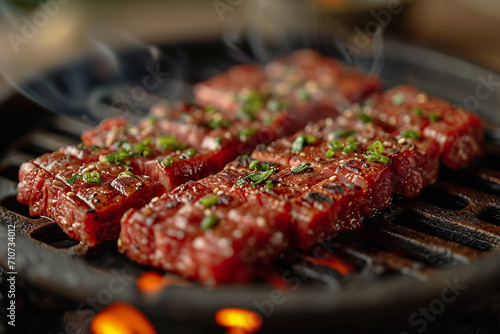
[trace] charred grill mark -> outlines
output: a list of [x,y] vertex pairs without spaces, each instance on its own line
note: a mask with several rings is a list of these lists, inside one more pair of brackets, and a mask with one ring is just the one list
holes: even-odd
[[334,203],[334,199],[325,195],[321,194],[322,193],[310,192],[306,197],[307,200],[316,202],[325,203]]
[[344,190],[342,186],[334,184],[324,184],[322,188],[334,194],[337,193],[342,193]]

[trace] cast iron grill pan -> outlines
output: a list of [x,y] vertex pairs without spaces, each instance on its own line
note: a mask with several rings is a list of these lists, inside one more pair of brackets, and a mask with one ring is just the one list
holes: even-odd
[[[53,292],[76,304],[90,296],[96,296],[119,273],[126,283],[122,290],[113,295],[113,300],[123,300],[137,306],[151,319],[158,329],[188,326],[220,331],[212,316],[222,307],[243,307],[259,312],[264,320],[263,331],[312,329],[334,324],[347,325],[361,319],[374,322],[397,316],[404,318],[440,294],[448,282],[456,282],[466,287],[460,297],[460,303],[492,292],[500,275],[500,155],[499,128],[488,122],[487,129],[486,157],[480,163],[462,171],[441,170],[438,182],[427,189],[416,200],[396,199],[392,205],[378,216],[366,221],[363,231],[344,233],[316,248],[323,255],[330,253],[354,269],[352,273],[342,274],[331,266],[311,263],[303,252],[291,251],[278,259],[275,270],[277,277],[288,277],[288,292],[283,303],[269,303],[274,286],[264,281],[241,286],[229,285],[210,290],[190,281],[172,286],[153,296],[143,294],[136,287],[135,280],[140,274],[153,269],[138,265],[117,252],[112,241],[90,249],[70,239],[50,219],[29,217],[27,207],[16,202],[17,171],[21,163],[65,145],[77,143],[80,134],[89,126],[82,122],[61,116],[52,115],[45,118],[7,150],[0,166],[0,196],[1,236],[6,235],[6,224],[16,224],[16,267],[19,279],[31,286]],[[446,81],[455,76],[453,67],[466,64],[471,76],[492,74],[486,70],[447,56],[389,41],[386,51],[384,71],[381,75],[388,85],[409,81],[402,76],[411,69],[423,77],[413,76],[413,83],[432,94],[460,103],[461,94],[451,98],[445,86],[420,84],[427,76]],[[418,57],[406,58],[412,51],[439,63],[447,60],[449,64],[438,72],[431,66],[426,67],[410,60]],[[492,113],[500,94],[493,95],[480,110],[481,116],[494,121],[497,115]],[[6,249],[1,248],[0,255],[2,266],[7,266]],[[475,82],[469,78],[459,78],[466,87],[474,87]]]

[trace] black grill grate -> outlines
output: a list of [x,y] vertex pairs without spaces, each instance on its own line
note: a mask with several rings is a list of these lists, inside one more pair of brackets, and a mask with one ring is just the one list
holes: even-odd
[[[415,200],[399,199],[381,214],[366,222],[366,228],[358,232],[344,233],[334,239],[330,248],[343,261],[354,268],[356,272],[343,276],[335,269],[322,264],[314,265],[314,271],[303,264],[305,256],[314,256],[314,254],[292,253],[280,261],[281,266],[301,274],[306,282],[315,285],[340,286],[352,280],[365,279],[398,273],[424,281],[437,268],[444,268],[461,264],[466,264],[480,256],[482,252],[492,250],[500,246],[500,199],[496,195],[500,190],[500,170],[492,168],[500,159],[498,146],[489,145],[484,163],[465,171],[443,170],[437,183],[426,190]],[[2,207],[8,214],[15,214],[18,231],[35,242],[47,245],[57,253],[74,254],[84,257],[90,265],[108,271],[109,260],[102,265],[101,260],[104,253],[117,260],[111,268],[119,268],[130,263],[115,251],[115,247],[112,243],[90,250],[67,237],[54,223],[45,218],[30,218],[26,207],[15,200],[15,185],[18,169],[21,163],[44,153],[56,150],[62,146],[77,143],[78,135],[87,128],[85,124],[59,116],[52,116],[13,145],[0,167]]]

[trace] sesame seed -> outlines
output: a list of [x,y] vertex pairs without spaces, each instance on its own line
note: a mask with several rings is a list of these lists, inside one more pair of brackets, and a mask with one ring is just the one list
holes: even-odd
[[423,103],[427,101],[428,100],[428,96],[425,94],[421,93],[416,96],[416,101],[419,103]]
[[301,152],[299,155],[299,156],[304,157],[306,156],[305,152]]
[[223,190],[219,190],[216,194],[219,196],[223,195],[224,193],[224,191]]
[[159,197],[154,197],[151,201],[151,203],[156,203],[159,199]]
[[71,192],[67,192],[66,196],[69,197],[74,197],[76,194],[75,193],[70,191]]
[[401,138],[398,140],[398,144],[401,145],[406,141],[406,138]]
[[64,185],[61,181],[57,180],[55,180],[51,183],[53,183],[53,185],[58,186],[64,186]]
[[205,216],[207,216],[211,215],[212,212],[211,211],[209,208],[206,208],[204,211]]
[[123,245],[123,243],[121,238],[118,238],[117,243],[117,245],[120,249]]
[[325,125],[329,126],[333,125],[333,119],[330,117],[329,117],[325,119]]
[[266,222],[264,218],[259,216],[259,217],[256,218],[256,220],[257,226],[262,227],[264,227],[266,224]]
[[219,191],[219,189],[217,186],[213,191],[214,195],[215,194]]
[[385,147],[389,147],[392,146],[391,142],[389,141],[384,141],[383,144]]
[[330,177],[329,180],[332,181],[332,182],[337,180],[338,176],[336,175],[334,175]]

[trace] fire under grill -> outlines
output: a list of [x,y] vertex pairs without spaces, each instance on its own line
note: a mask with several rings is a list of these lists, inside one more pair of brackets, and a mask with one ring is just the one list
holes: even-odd
[[[58,323],[57,329],[71,333],[65,326],[73,325],[88,330],[88,324],[93,315],[115,302],[122,301],[133,305],[146,315],[159,332],[223,332],[214,319],[215,313],[222,308],[239,307],[257,312],[262,319],[262,332],[310,332],[314,329],[347,328],[369,326],[372,330],[388,319],[397,331],[404,327],[410,332],[420,329],[407,320],[420,308],[440,298],[445,290],[454,285],[456,302],[443,304],[447,311],[499,291],[500,264],[500,128],[488,125],[485,159],[467,170],[455,171],[442,168],[437,182],[415,199],[396,198],[391,206],[375,217],[365,220],[365,229],[356,232],[344,233],[315,247],[311,252],[292,251],[282,255],[271,273],[259,281],[243,286],[228,285],[209,289],[166,272],[161,290],[152,293],[141,288],[140,280],[146,275],[158,273],[155,269],[138,265],[118,252],[113,242],[107,242],[90,249],[67,237],[50,219],[29,217],[28,208],[16,201],[17,172],[21,163],[66,145],[79,143],[80,134],[90,126],[85,123],[56,114],[42,117],[38,124],[6,149],[0,168],[0,236],[7,235],[7,226],[15,223],[17,284],[22,292],[19,315],[28,318],[32,310],[22,308],[28,301],[43,310],[35,326]],[[395,61],[386,65],[390,74],[381,73],[388,85],[403,80],[390,75],[401,72],[401,63]],[[396,49],[403,50],[399,55],[404,58],[413,52],[397,45],[386,49],[389,54]],[[2,267],[7,268],[7,248],[2,246],[0,260]],[[419,64],[405,64],[404,66],[418,69]],[[437,87],[432,86],[428,89],[431,94],[436,93]],[[493,309],[499,319],[500,306]],[[6,281],[0,281],[3,290]],[[439,80],[448,81],[446,76]]]
[[[248,286],[231,288],[249,291],[276,288],[287,293],[298,294],[302,292],[319,289],[334,296],[338,291],[389,278],[402,278],[416,282],[426,282],[441,269],[466,265],[496,250],[500,244],[500,146],[490,141],[486,148],[486,158],[479,164],[463,171],[442,170],[438,181],[415,200],[396,199],[390,207],[375,217],[366,221],[366,227],[361,231],[343,234],[317,246],[312,252],[292,251],[280,257],[273,274],[267,279]],[[126,276],[131,282],[128,292],[118,297],[147,306],[150,301],[141,299],[141,291],[136,287],[135,279],[152,269],[139,266],[117,252],[115,245],[111,242],[90,249],[68,238],[55,223],[45,218],[33,218],[29,216],[27,207],[18,203],[15,198],[18,167],[21,163],[44,153],[55,150],[64,145],[77,143],[79,134],[86,128],[85,124],[59,116],[52,116],[42,121],[41,125],[21,138],[9,151],[0,168],[1,215],[3,225],[15,223],[19,243],[17,262],[19,277],[38,287],[54,287],[63,282],[55,291],[70,299],[85,300],[87,296],[98,294],[101,287],[102,273],[109,275],[126,272]],[[167,295],[170,288],[176,295],[187,289],[203,290],[204,288],[178,278],[175,287],[167,287],[163,293]],[[247,305],[263,312],[272,310],[267,303],[261,303],[256,298],[254,303]],[[87,289],[96,291],[78,291],[82,274],[89,279]],[[69,270],[58,267],[60,259],[78,261],[73,266],[69,262]],[[206,301],[212,307],[221,303],[217,289],[211,293],[215,301]],[[241,304],[241,299],[237,298],[225,305]],[[1,264],[6,265],[3,254]],[[158,299],[148,306],[157,304]],[[24,244],[30,244],[26,250]],[[69,282],[73,278],[78,282]]]

